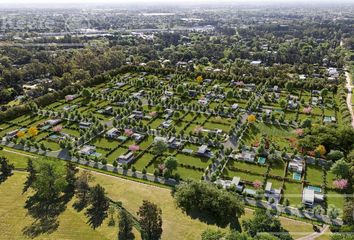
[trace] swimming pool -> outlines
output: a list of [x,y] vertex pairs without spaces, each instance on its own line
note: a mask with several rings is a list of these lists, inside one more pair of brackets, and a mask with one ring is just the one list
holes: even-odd
[[301,180],[301,174],[296,172],[294,172],[293,175],[293,179],[299,181]]
[[316,192],[320,192],[318,193],[322,192],[322,189],[320,187],[312,186],[307,186],[307,188],[315,191]]
[[263,164],[261,165],[265,164],[266,158],[262,157],[259,157],[258,159],[258,163]]

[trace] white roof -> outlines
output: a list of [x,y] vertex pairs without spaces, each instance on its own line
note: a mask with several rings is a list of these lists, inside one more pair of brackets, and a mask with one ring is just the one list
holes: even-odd
[[308,203],[312,204],[314,202],[315,196],[314,190],[306,188],[305,187],[303,191],[303,195],[302,197],[303,203]]

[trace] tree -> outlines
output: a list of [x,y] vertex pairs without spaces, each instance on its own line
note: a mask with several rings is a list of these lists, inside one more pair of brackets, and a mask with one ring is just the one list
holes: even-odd
[[127,213],[125,210],[120,210],[119,213],[119,221],[118,225],[119,229],[118,236],[118,240],[127,240],[134,239],[134,236],[132,232],[133,226],[131,218]]
[[330,171],[338,178],[340,178],[347,179],[350,175],[350,167],[352,166],[343,159],[342,159],[340,160],[339,160],[333,164]]
[[343,152],[342,152],[338,150],[336,150],[332,151],[334,150],[330,151],[327,155],[327,159],[334,161],[336,161],[344,157],[344,156]]
[[203,77],[202,76],[198,76],[196,79],[197,83],[201,84],[203,81]]
[[36,176],[36,172],[37,173],[34,167],[33,162],[31,159],[28,159],[27,163],[27,167],[26,170],[28,173],[27,178],[24,184],[23,193],[25,193],[32,185],[35,180]]
[[37,128],[35,127],[30,127],[28,130],[28,134],[32,137],[36,136],[37,134],[38,136],[38,132],[39,132]]
[[325,146],[321,145],[320,145],[316,147],[315,152],[316,152],[322,156],[326,154],[326,150]]
[[23,131],[18,131],[16,135],[18,138],[23,138],[25,136],[25,132]]
[[143,202],[142,207],[141,205],[137,214],[139,217],[139,222],[141,226],[142,230],[142,239],[147,240],[156,240],[160,239],[162,232],[162,219],[161,215],[162,213],[161,209],[157,207],[157,205],[146,200],[143,200]]
[[90,183],[93,179],[92,175],[87,171],[83,171],[80,175],[76,180],[75,184],[76,192],[76,197],[78,200],[74,203],[74,207],[79,211],[86,207],[89,201],[89,196],[90,190],[89,181]]
[[36,167],[36,173],[35,180],[31,186],[36,193],[35,194],[41,199],[45,199],[49,201],[57,199],[64,190],[66,188],[67,184],[65,177],[65,170],[59,162],[47,159],[42,159],[44,160],[38,161],[38,167]]
[[70,195],[74,194],[75,188],[75,184],[77,179],[76,174],[78,171],[78,170],[75,165],[75,164],[70,161],[69,160],[66,164],[66,178],[67,186],[65,192]]
[[279,102],[280,107],[284,110],[285,108],[286,110],[287,104],[286,100],[282,99],[279,101]]
[[177,158],[171,157],[173,156],[169,156],[169,158],[168,156],[164,162],[166,168],[171,172],[177,169],[178,163],[176,159]]
[[82,96],[87,99],[91,98],[92,93],[91,92],[89,89],[86,88],[82,90]]
[[225,232],[224,234],[223,232],[219,230],[214,230],[208,229],[204,231],[203,232],[201,235],[201,239],[204,240],[220,240],[225,236]]
[[177,206],[187,213],[191,213],[196,211],[208,216],[213,217],[218,224],[223,225],[232,222],[237,222],[239,217],[244,213],[244,206],[238,196],[234,194],[223,189],[219,189],[213,184],[206,182],[202,182],[188,181],[177,186],[174,196]]
[[247,119],[248,123],[254,123],[256,120],[256,116],[252,114],[248,116]]
[[13,164],[9,164],[8,159],[4,157],[0,157],[0,171],[1,173],[0,178],[0,182],[5,180],[10,176],[12,175],[12,171],[14,170],[14,166]]
[[152,150],[154,153],[154,154],[158,155],[162,155],[168,148],[167,144],[163,141],[156,141],[153,146],[152,149]]
[[274,235],[279,232],[279,235],[275,235],[280,239],[292,239],[291,237],[285,229],[283,229],[279,220],[273,216],[267,213],[266,210],[262,209],[256,209],[256,210],[252,219],[246,220],[242,222],[245,231],[248,232],[251,237],[256,237],[257,233],[268,232]]
[[90,226],[94,229],[100,226],[105,218],[108,216],[107,212],[109,208],[109,200],[106,196],[105,189],[101,186],[99,184],[90,189],[89,200],[90,205],[85,214],[89,218],[88,222]]

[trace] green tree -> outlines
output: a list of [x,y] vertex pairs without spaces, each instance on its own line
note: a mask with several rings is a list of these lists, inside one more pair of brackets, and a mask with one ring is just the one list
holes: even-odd
[[285,229],[283,229],[279,220],[273,216],[267,213],[266,210],[262,209],[257,209],[254,214],[253,218],[248,220],[243,221],[242,224],[245,231],[248,232],[251,237],[255,237],[258,233],[266,232],[273,233],[279,233],[278,238],[283,239],[292,239],[292,238]]
[[157,205],[146,200],[143,200],[143,202],[142,207],[141,205],[137,214],[139,217],[139,222],[142,229],[142,239],[147,240],[156,240],[160,239],[162,232],[162,219],[161,215],[162,213],[161,209],[157,207]]
[[100,226],[105,218],[108,216],[107,212],[109,208],[110,204],[109,205],[109,200],[106,196],[105,189],[101,186],[98,184],[90,189],[89,201],[90,205],[85,214],[89,218],[88,222],[90,226],[94,229]]
[[27,164],[26,170],[28,173],[27,178],[24,184],[23,193],[25,193],[32,185],[35,180],[36,176],[37,173],[33,164],[33,161],[30,159],[28,159]]
[[178,163],[175,157],[169,156],[169,158],[168,156],[164,162],[166,168],[171,172],[177,169]]
[[341,159],[334,163],[331,168],[331,172],[338,178],[341,178],[348,179],[350,175],[350,167],[352,166],[343,159]]
[[89,182],[91,182],[93,178],[91,174],[89,172],[85,171],[83,171],[76,180],[75,184],[76,192],[76,196],[77,200],[74,204],[74,208],[80,211],[81,210],[86,207],[89,201],[89,197],[90,189]]
[[75,184],[77,179],[76,174],[78,171],[78,170],[75,165],[75,164],[70,161],[69,161],[67,162],[66,163],[66,178],[67,186],[65,190],[66,193],[72,195],[74,194],[75,188]]
[[134,239],[134,236],[132,232],[133,226],[131,217],[129,216],[125,210],[120,210],[119,213],[119,221],[118,225],[119,229],[118,236],[118,240],[127,240]]
[[12,175],[12,171],[14,170],[14,165],[9,163],[8,159],[4,157],[0,157],[0,171],[1,173],[0,178],[0,182],[3,181],[5,181],[8,177]]
[[154,154],[158,155],[162,155],[168,148],[167,144],[163,141],[156,141],[153,146],[152,149],[152,150],[154,153]]

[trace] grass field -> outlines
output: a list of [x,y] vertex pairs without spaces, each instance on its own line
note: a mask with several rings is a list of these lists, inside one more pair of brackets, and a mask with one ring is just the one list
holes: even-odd
[[[163,217],[163,235],[162,239],[198,239],[202,231],[208,228],[216,229],[217,227],[213,225],[208,225],[184,214],[181,210],[177,209],[172,196],[170,190],[110,176],[97,173],[93,173],[95,183],[100,183],[106,190],[110,198],[117,201],[122,201],[124,207],[132,213],[135,214],[144,199],[154,202],[162,209]],[[26,212],[23,207],[27,194],[21,195],[22,185],[25,179],[25,173],[17,172],[0,186],[0,214],[2,217],[0,219],[0,239],[26,239],[22,233],[22,229],[30,224],[33,220],[26,216]],[[115,239],[118,229],[113,227],[107,227],[107,220],[97,230],[92,230],[86,223],[86,218],[82,212],[78,214],[71,206],[73,202],[69,202],[67,209],[59,216],[59,226],[57,230],[49,235],[43,235],[34,239]],[[281,222],[286,229],[291,232],[312,232],[310,224],[292,220],[285,218],[280,218]],[[12,154],[18,157],[13,161],[17,167],[26,165],[22,163],[28,158],[18,154]],[[246,209],[246,214],[241,217],[240,221],[250,218],[252,214],[252,210]],[[135,231],[135,235],[140,239],[139,234]],[[294,233],[294,236],[300,236],[299,233]],[[8,152],[6,153],[9,158]]]

